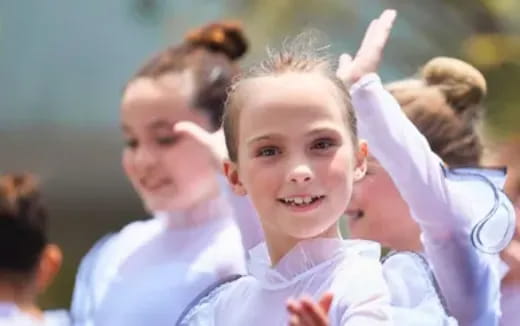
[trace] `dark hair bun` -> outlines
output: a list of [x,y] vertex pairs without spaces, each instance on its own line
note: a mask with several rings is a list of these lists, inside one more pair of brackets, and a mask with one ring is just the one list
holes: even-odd
[[4,175],[0,175],[0,270],[4,270],[18,272],[30,272],[36,265],[43,249],[47,242],[46,231],[46,211],[41,202],[40,197],[37,179],[33,176],[29,174],[8,174]]
[[438,87],[444,94],[448,103],[452,105],[457,112],[455,113],[472,113],[464,111],[473,110],[479,110],[479,105],[484,98],[487,92],[487,87],[485,79],[481,72],[471,65],[458,59],[446,57],[436,57],[427,62],[421,71],[421,75],[427,85]]
[[232,60],[235,60],[243,56],[246,52],[248,48],[248,42],[244,34],[240,23],[235,21],[222,21],[220,22],[216,22],[203,26],[188,33],[185,38],[186,42],[196,46],[200,46],[208,49],[211,51],[220,52],[224,54]]

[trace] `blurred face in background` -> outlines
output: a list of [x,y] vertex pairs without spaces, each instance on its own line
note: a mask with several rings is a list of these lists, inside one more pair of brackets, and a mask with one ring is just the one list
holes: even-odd
[[193,92],[193,83],[189,72],[162,76],[157,78],[138,78],[130,83],[124,93],[121,106],[121,122],[126,145],[123,151],[122,162],[126,174],[143,201],[146,208],[150,211],[180,211],[187,210],[212,197],[218,192],[217,173],[209,152],[196,142],[187,136],[174,133],[173,126],[180,121],[191,121],[208,130],[211,126],[209,117],[201,111],[190,107],[190,97]]
[[349,233],[352,238],[357,238],[371,240],[379,242],[384,246],[396,250],[421,250],[419,225],[412,220],[408,206],[401,196],[390,176],[387,172],[372,155],[369,155],[366,174],[355,186],[350,204],[347,210]]

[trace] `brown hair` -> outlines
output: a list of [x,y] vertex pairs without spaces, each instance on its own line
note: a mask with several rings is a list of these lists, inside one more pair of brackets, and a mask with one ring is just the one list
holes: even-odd
[[33,271],[47,242],[47,212],[41,200],[37,180],[33,175],[20,173],[18,174],[12,174],[0,175],[0,271],[5,272],[29,273]]
[[280,51],[268,51],[267,58],[236,79],[231,88],[225,106],[223,121],[223,125],[228,153],[231,161],[236,162],[238,158],[237,152],[238,142],[237,135],[240,106],[240,88],[244,81],[260,77],[281,75],[285,73],[317,73],[321,75],[332,82],[340,100],[345,107],[346,120],[351,132],[354,144],[357,146],[357,138],[356,117],[351,103],[349,94],[341,82],[336,76],[334,72],[333,66],[330,62],[328,56],[322,54],[320,49],[315,46],[316,42],[316,36],[312,33],[304,33],[284,45]]
[[140,78],[151,78],[155,79],[171,73],[179,73],[190,70],[193,76],[195,90],[191,97],[191,106],[208,114],[215,130],[220,126],[227,89],[231,83],[232,78],[240,71],[235,61],[247,51],[248,43],[239,23],[230,21],[211,23],[189,32],[186,36],[184,42],[177,46],[170,47],[158,53],[147,62],[132,78],[129,83]]
[[387,88],[397,100],[406,114],[428,141],[433,151],[448,165],[452,167],[463,166],[474,166],[479,165],[483,150],[480,137],[477,131],[477,123],[483,110],[482,102],[487,92],[486,82],[482,74],[475,68],[467,63],[457,59],[444,57],[438,57],[429,61],[420,71],[420,78],[399,81],[388,84]]

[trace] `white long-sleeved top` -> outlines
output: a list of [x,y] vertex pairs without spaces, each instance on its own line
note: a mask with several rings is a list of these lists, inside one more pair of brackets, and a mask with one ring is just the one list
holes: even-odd
[[233,212],[225,191],[221,196],[208,204],[207,215],[201,216],[199,221],[194,221],[184,216],[159,213],[149,220],[130,223],[119,232],[94,247],[82,262],[77,276],[71,309],[72,325],[127,325],[172,325],[188,304],[198,293],[211,284],[230,275],[245,272],[245,254],[240,234],[233,217]]
[[495,252],[506,245],[512,235],[511,204],[499,189],[505,176],[503,171],[495,170],[468,169],[450,170],[445,168],[441,160],[430,148],[426,140],[404,114],[396,100],[387,92],[376,74],[370,74],[365,76],[350,89],[352,100],[357,116],[360,136],[366,139],[373,154],[388,172],[410,209],[412,216],[421,228],[421,237],[427,259],[432,268],[450,312],[458,321],[460,325],[483,326],[497,325],[500,315],[500,274],[498,270],[499,258],[497,254],[486,254],[475,246],[492,248]]
[[63,310],[44,311],[43,319],[37,319],[30,315],[25,313],[19,309],[17,305],[11,302],[0,302],[0,326],[68,326],[70,323],[67,312]]
[[288,313],[286,309],[286,303],[289,298],[307,295],[317,299],[328,290],[335,294],[329,314],[331,326],[339,326],[392,325],[389,303],[390,299],[387,287],[383,278],[379,258],[380,250],[376,243],[360,240],[345,240],[329,238],[320,238],[308,240],[303,240],[287,253],[273,268],[264,242],[250,251],[249,274],[233,282],[225,284],[212,292],[189,311],[178,325],[187,326],[252,326],[261,325],[284,326],[288,324]]

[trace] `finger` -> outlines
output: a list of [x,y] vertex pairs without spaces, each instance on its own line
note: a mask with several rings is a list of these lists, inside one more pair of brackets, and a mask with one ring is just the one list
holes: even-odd
[[352,62],[352,58],[350,55],[345,53],[340,56],[339,61],[338,68],[336,72],[336,76],[341,80],[346,83],[346,80],[350,74]]
[[302,309],[301,304],[297,301],[293,300],[289,300],[287,303],[287,310],[292,314],[297,314],[301,313]]
[[306,326],[313,326],[314,324],[313,319],[309,316],[307,311],[303,308],[302,301],[300,300],[290,300],[289,302],[288,300],[287,308],[289,312],[293,315],[299,316],[298,317],[299,325]]
[[320,300],[319,305],[320,303],[321,308],[328,314],[329,311],[333,300],[333,294],[329,292],[330,293],[325,293]]
[[395,10],[385,10],[381,15],[378,20],[377,27],[375,28],[373,45],[378,49],[383,49],[388,41],[397,13]]
[[363,53],[367,52],[367,51],[370,47],[371,43],[374,38],[374,35],[377,34],[378,24],[378,19],[373,19],[370,23],[366,31],[360,46],[356,55],[356,57],[360,56]]
[[289,326],[304,326],[301,323],[299,318],[298,315],[291,315],[289,321]]
[[388,9],[383,11],[383,12],[379,18],[379,20],[382,26],[386,29],[391,29],[394,23],[397,16],[397,11],[392,9]]
[[305,298],[303,299],[302,300],[302,305],[303,309],[306,313],[306,317],[311,320],[311,325],[322,326],[326,326],[328,323],[328,319],[327,315],[321,307],[320,305],[309,299]]
[[212,141],[212,134],[207,131],[201,127],[197,124],[190,121],[181,121],[174,124],[173,128],[173,132],[183,134],[189,136],[198,142],[204,145],[211,145]]

